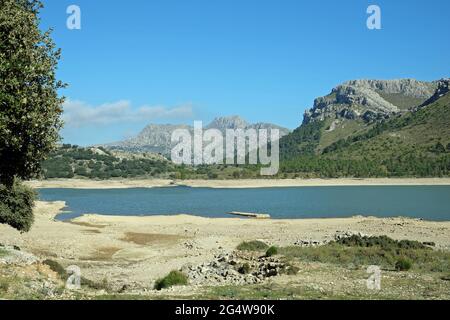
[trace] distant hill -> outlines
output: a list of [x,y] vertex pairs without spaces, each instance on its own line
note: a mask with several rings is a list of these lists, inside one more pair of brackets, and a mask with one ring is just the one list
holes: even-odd
[[292,133],[281,139],[280,144],[284,172],[292,172],[324,176],[431,176],[450,175],[450,114],[449,79],[431,82],[422,82],[408,79],[387,81],[371,80],[357,80],[348,82],[335,88],[330,95],[316,100],[313,108],[306,112],[303,124]]
[[[103,147],[112,150],[118,150],[137,153],[146,152],[159,153],[169,158],[173,146],[171,142],[171,136],[173,131],[177,129],[187,129],[193,133],[193,127],[188,125],[177,125],[165,124],[161,125],[157,124],[150,124],[143,129],[137,136],[126,140],[103,145]],[[238,116],[232,116],[230,117],[220,117],[215,119],[209,124],[204,127],[204,129],[217,129],[225,134],[226,129],[271,129],[271,128],[280,130],[280,136],[286,136],[291,130],[269,123],[261,123],[251,124]]]

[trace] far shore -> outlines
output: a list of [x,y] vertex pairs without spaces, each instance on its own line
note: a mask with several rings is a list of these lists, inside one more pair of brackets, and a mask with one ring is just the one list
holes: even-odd
[[253,179],[231,180],[180,180],[158,179],[128,179],[106,180],[72,179],[36,180],[25,182],[29,186],[36,189],[53,188],[95,189],[147,188],[180,186],[214,188],[258,188],[281,187],[304,187],[327,186],[403,186],[450,185],[450,178],[365,178],[361,179],[355,178],[340,178],[338,179]]

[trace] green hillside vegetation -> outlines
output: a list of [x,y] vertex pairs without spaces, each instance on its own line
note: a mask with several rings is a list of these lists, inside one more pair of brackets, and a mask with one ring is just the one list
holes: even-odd
[[260,167],[250,165],[246,166],[224,165],[204,165],[196,166],[176,165],[159,155],[148,153],[132,153],[111,151],[102,147],[94,148],[85,148],[67,144],[61,146],[58,150],[52,153],[48,159],[42,163],[42,176],[44,179],[67,178],[83,178],[105,180],[109,179],[132,178],[151,178],[184,179],[229,179],[254,178],[258,176]]
[[323,130],[325,126],[325,122],[310,122],[312,123],[305,124],[296,129],[290,134],[280,139],[280,157],[282,160],[286,160],[294,158],[299,157],[314,155],[322,137]]
[[369,129],[373,125],[364,123],[364,121],[360,120],[350,120],[346,119],[344,120],[340,120],[336,125],[334,129],[331,128],[333,120],[327,119],[323,128],[322,129],[321,138],[319,142],[318,149],[319,152],[335,142],[353,135],[361,133]]
[[450,172],[450,94],[447,93],[437,101],[415,112],[408,112],[385,121],[380,122],[347,137],[333,142],[322,150],[319,146],[328,144],[324,142],[326,121],[310,123],[294,131],[293,135],[282,139],[282,162],[281,167],[283,173],[296,174],[302,176],[335,177],[351,176],[356,177],[415,176],[421,177],[440,176],[448,176]]
[[151,177],[160,177],[176,171],[173,164],[162,158],[160,158],[132,155],[128,157],[119,157],[111,152],[103,148],[83,148],[76,146],[68,145],[64,145],[51,154],[50,158],[42,163],[42,173],[43,177],[48,179],[55,178],[87,178],[98,179],[121,178],[131,178],[144,176]]

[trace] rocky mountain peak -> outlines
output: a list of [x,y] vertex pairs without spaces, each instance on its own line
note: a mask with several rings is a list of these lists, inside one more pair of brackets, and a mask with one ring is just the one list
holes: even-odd
[[[165,155],[169,155],[173,146],[171,140],[172,132],[177,129],[186,129],[193,133],[193,126],[187,125],[157,124],[149,124],[135,137],[121,141],[105,145],[108,149],[131,152],[145,152],[160,153]],[[211,123],[204,127],[204,129],[217,129],[225,134],[227,129],[278,129],[280,132],[280,137],[288,134],[291,130],[269,123],[261,123],[251,124],[238,116],[216,117]]]
[[419,81],[415,79],[405,79],[383,80],[374,80],[364,79],[360,80],[352,80],[343,84],[346,85],[366,88],[388,94],[400,94],[411,97],[420,98],[428,98],[433,94],[436,87],[436,84],[432,82],[427,82]]
[[239,116],[235,115],[231,116],[225,117],[218,117],[213,120],[207,127],[209,130],[209,128],[213,128],[218,129],[222,131],[228,129],[243,129],[249,126],[249,123],[243,119]]
[[341,118],[346,119],[361,119],[367,122],[372,122],[378,120],[387,118],[394,114],[401,112],[405,105],[411,104],[407,108],[411,109],[432,96],[437,86],[437,82],[424,82],[413,79],[381,80],[369,80],[364,79],[348,81],[334,88],[330,94],[324,97],[317,98],[314,102],[314,106],[304,114],[304,124],[315,121],[322,121],[328,118],[337,119]]
[[450,91],[450,78],[444,78],[437,81],[437,88],[433,95],[422,104],[416,109],[419,109],[434,102],[446,94]]

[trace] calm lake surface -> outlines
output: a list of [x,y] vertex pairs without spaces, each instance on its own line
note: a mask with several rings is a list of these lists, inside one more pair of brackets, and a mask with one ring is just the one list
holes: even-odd
[[450,220],[450,186],[341,186],[337,187],[297,187],[275,188],[224,189],[178,187],[89,190],[77,189],[39,189],[40,199],[47,201],[66,201],[68,213],[61,214],[58,218],[64,220],[79,216],[86,213],[94,213],[108,215],[130,215],[134,216],[151,215],[189,214],[210,217],[231,217],[226,213],[233,211],[268,213],[274,218],[301,218],[346,217],[356,215],[371,215],[381,217],[406,216],[431,220]]

